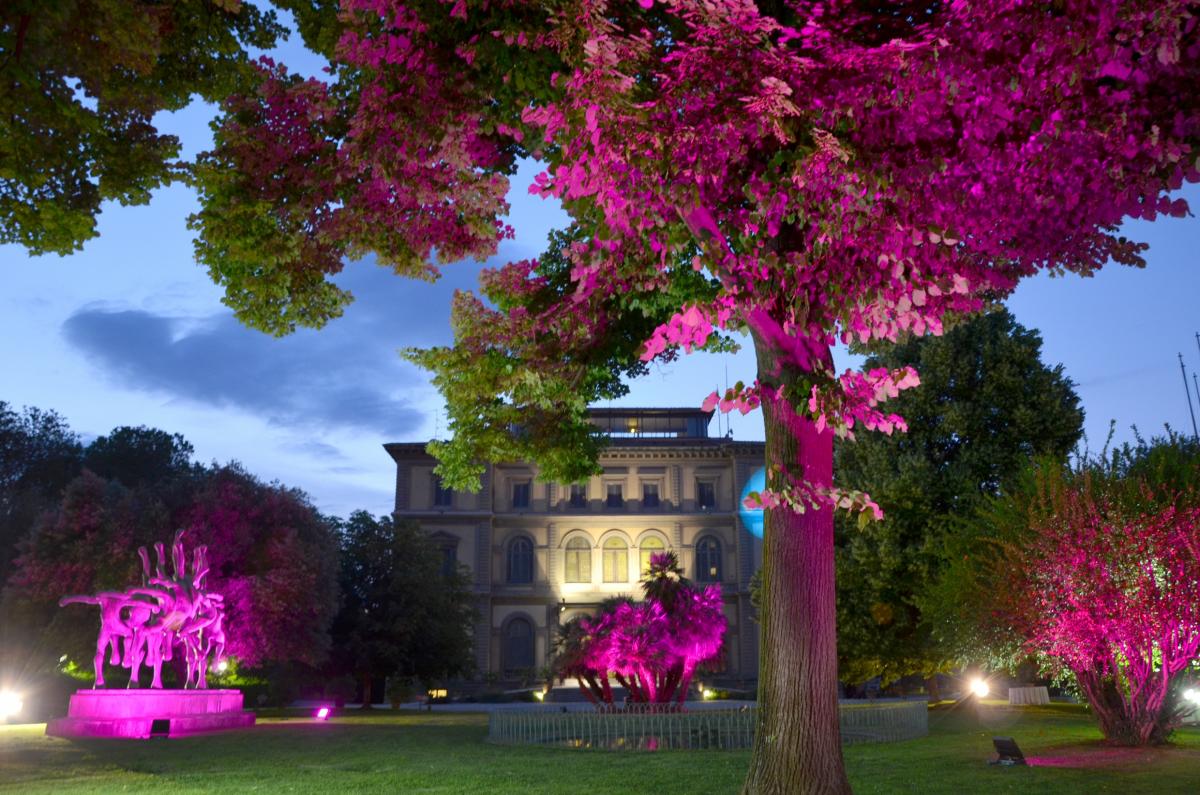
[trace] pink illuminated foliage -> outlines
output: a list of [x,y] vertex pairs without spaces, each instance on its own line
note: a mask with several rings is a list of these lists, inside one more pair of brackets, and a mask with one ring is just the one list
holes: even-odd
[[[773,354],[772,372],[762,372],[784,412],[847,436],[857,427],[889,433],[905,428],[902,418],[880,411],[877,404],[918,383],[915,373],[834,373],[826,352],[834,342],[941,332],[946,315],[975,311],[1041,269],[1090,273],[1110,261],[1139,265],[1141,246],[1116,234],[1122,219],[1186,214],[1187,205],[1166,195],[1197,176],[1197,21],[1190,0],[1105,2],[900,4],[891,12],[866,10],[858,3],[794,0],[771,12],[742,0],[620,3],[578,0],[551,12],[529,3],[344,0],[337,16],[331,82],[291,77],[278,65],[264,61],[258,94],[229,98],[215,148],[198,166],[206,207],[193,221],[201,236],[197,251],[244,320],[277,333],[338,314],[349,297],[325,279],[349,257],[370,252],[402,274],[428,277],[440,262],[491,255],[511,231],[505,224],[507,178],[520,154],[544,160],[532,192],[562,200],[595,234],[569,246],[571,295],[546,306],[537,262],[516,262],[485,278],[485,288],[509,295],[510,309],[493,309],[464,294],[456,300],[460,344],[507,348],[568,381],[582,362],[559,355],[566,348],[585,348],[631,307],[620,295],[665,291],[683,268],[704,273],[709,287],[664,316],[639,348],[642,361],[703,347],[722,331],[747,331]],[[754,408],[764,387],[757,383],[715,402],[724,410]],[[784,480],[768,486],[781,493],[797,487]],[[819,499],[843,504],[835,488]]]
[[1010,602],[1003,617],[1025,637],[1027,650],[1045,655],[1057,669],[1073,672],[1108,741],[1122,746],[1164,743],[1188,706],[1178,700],[1184,673],[1200,658],[1200,505],[1180,499],[1159,507],[1129,511],[1087,478],[1079,486],[1048,490],[1049,511],[1032,525],[1032,541],[1017,553],[1010,569]]
[[[207,471],[203,476],[171,484],[147,485],[130,491],[87,472],[67,487],[60,506],[44,518],[22,547],[5,595],[6,606],[17,613],[21,625],[42,622],[48,637],[54,636],[53,659],[65,651],[74,659],[92,658],[82,639],[95,627],[82,613],[51,608],[63,592],[124,595],[124,589],[139,576],[127,551],[154,542],[164,525],[182,527],[193,545],[207,547],[202,568],[206,568],[205,590],[222,596],[223,656],[236,658],[240,666],[250,668],[269,662],[297,661],[315,665],[324,660],[329,644],[327,628],[336,608],[336,545],[332,528],[297,491],[264,484],[233,466]],[[199,671],[180,665],[179,680]],[[152,594],[139,599],[157,601]]]
[[608,609],[566,625],[555,666],[559,676],[576,678],[584,695],[599,707],[614,708],[610,677],[626,689],[630,703],[654,705],[658,708],[678,708],[686,699],[691,680],[698,669],[720,659],[727,622],[722,611],[722,599],[719,586],[696,587],[682,577],[674,552],[653,553],[643,588],[646,598],[643,602],[619,600]]

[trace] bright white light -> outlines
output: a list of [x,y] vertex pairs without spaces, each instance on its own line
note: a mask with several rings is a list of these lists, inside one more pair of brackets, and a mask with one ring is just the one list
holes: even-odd
[[542,691],[534,691],[533,695],[536,700],[540,702],[544,700],[546,694]]
[[704,689],[702,694],[704,699],[709,700],[714,699],[716,694],[714,690],[708,689]]
[[1200,705],[1200,690],[1196,689],[1188,689],[1183,692],[1183,698],[1196,704]]
[[225,673],[228,669],[228,661],[223,659],[217,663],[216,667],[216,671],[220,673]]
[[0,720],[6,719],[12,716],[19,714],[23,708],[23,702],[20,696],[16,692],[5,690],[0,692]]
[[971,681],[970,688],[972,694],[979,698],[984,698],[989,694],[990,690],[988,683],[982,679],[976,678]]

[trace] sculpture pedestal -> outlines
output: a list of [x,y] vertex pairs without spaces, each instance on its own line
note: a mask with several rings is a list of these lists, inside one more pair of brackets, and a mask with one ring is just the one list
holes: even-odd
[[77,691],[71,696],[68,717],[49,720],[46,730],[47,735],[69,738],[121,738],[144,739],[154,736],[177,737],[218,730],[249,727],[255,723],[255,713],[243,711],[243,696],[239,690],[92,689]]

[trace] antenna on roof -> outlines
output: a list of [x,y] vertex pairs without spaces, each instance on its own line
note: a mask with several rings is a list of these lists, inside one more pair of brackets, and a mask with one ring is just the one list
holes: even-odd
[[1181,353],[1178,356],[1185,387],[1185,392],[1190,416],[1192,421],[1194,438],[1200,439],[1200,432],[1197,431],[1197,424],[1195,414],[1192,405],[1190,390],[1187,382],[1185,365]]

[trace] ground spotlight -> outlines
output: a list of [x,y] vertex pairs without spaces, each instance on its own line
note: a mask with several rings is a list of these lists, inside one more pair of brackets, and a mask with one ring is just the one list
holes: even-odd
[[993,737],[993,743],[997,757],[988,764],[1007,766],[1027,765],[1026,759],[1013,738],[1009,737]]
[[14,691],[6,690],[0,691],[0,720],[4,720],[20,713],[23,708],[23,701],[19,694]]
[[990,690],[988,683],[984,680],[980,678],[975,678],[970,683],[969,687],[972,694],[978,698],[984,698],[989,694]]
[[315,714],[315,719],[323,721],[328,721],[331,711],[329,707],[323,706],[318,708]]

